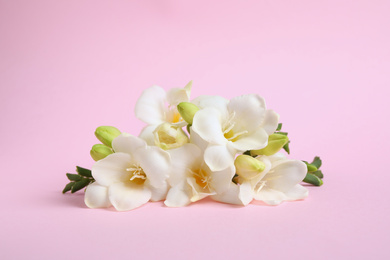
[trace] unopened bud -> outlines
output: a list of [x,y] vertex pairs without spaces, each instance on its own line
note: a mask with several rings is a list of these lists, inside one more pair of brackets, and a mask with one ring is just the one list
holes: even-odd
[[286,135],[278,134],[271,134],[268,139],[268,144],[265,148],[258,150],[252,150],[251,153],[253,155],[264,155],[269,156],[274,154],[281,150],[285,144],[287,144],[289,140],[287,136]]
[[156,146],[158,146],[163,149],[166,150],[177,148],[189,142],[189,138],[181,128],[168,123],[164,123],[160,125],[159,125],[154,132],[154,137]]
[[251,156],[247,155],[239,155],[235,160],[234,164],[235,166],[237,175],[242,178],[248,180],[250,180],[254,178],[260,174],[266,167],[266,165],[262,162]]
[[189,124],[192,125],[194,116],[199,109],[195,104],[188,102],[182,102],[177,105],[177,107],[178,111],[183,119]]
[[91,157],[96,161],[100,160],[113,153],[112,149],[103,144],[95,144],[92,148],[90,152]]
[[111,148],[113,139],[114,139],[122,133],[116,128],[111,126],[101,126],[97,128],[95,132],[95,135],[98,139],[100,141],[105,145]]

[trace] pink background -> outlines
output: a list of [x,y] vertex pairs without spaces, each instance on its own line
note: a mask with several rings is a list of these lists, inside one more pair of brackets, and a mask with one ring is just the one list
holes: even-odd
[[[239,1],[142,1],[32,1],[0,1],[0,68],[1,204],[0,259],[312,259],[389,259],[388,245],[389,241],[389,148],[390,18],[390,1]],[[157,83],[166,89],[184,86],[190,79],[194,82],[192,96],[217,94],[229,98],[242,94],[257,93],[265,97],[269,108],[275,109],[280,115],[286,131],[290,133],[292,158],[310,160],[317,154],[324,160],[325,183],[321,188],[309,187],[310,197],[304,201],[286,203],[275,207],[252,204],[244,208],[204,201],[185,208],[167,208],[160,202],[150,203],[134,211],[119,213],[111,209],[91,210],[83,204],[83,194],[62,195],[61,190],[67,182],[65,172],[74,172],[75,164],[90,168],[94,162],[89,156],[90,147],[97,142],[93,134],[98,125],[113,125],[124,131],[137,135],[143,126],[133,115],[135,103],[143,89]]]

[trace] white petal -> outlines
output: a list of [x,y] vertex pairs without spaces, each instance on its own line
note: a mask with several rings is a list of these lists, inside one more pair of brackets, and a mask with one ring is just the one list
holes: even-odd
[[170,155],[165,151],[157,147],[149,147],[146,149],[138,149],[135,156],[141,167],[144,171],[151,185],[157,188],[165,183],[169,173],[170,167]]
[[209,143],[203,139],[194,131],[190,127],[190,143],[191,143],[199,147],[202,152],[203,153],[207,147],[208,147]]
[[287,192],[293,187],[304,179],[306,175],[307,169],[306,165],[302,161],[296,160],[282,160],[276,162],[273,166],[269,173],[262,179],[267,182],[267,187],[276,190],[283,192]]
[[146,148],[146,142],[142,139],[140,138],[127,133],[122,133],[122,134],[115,138],[112,143],[113,148],[116,153],[118,152],[127,153],[131,155],[132,156],[136,153],[135,151],[140,148]]
[[192,144],[186,144],[178,148],[169,150],[168,151],[171,157],[171,167],[169,179],[170,186],[174,186],[186,179],[188,170],[189,169],[199,168],[203,160],[203,155],[200,149],[196,145]]
[[[162,182],[158,187],[156,187],[149,185],[149,189],[150,189],[152,193],[150,201],[160,201],[165,199],[166,198],[169,186],[166,182]],[[148,179],[146,183],[145,181],[145,185],[148,185],[149,181]]]
[[276,153],[270,156],[267,156],[267,157],[271,163],[271,164],[275,164],[276,162],[281,160],[285,160],[287,159],[286,155],[280,152]]
[[95,182],[87,186],[85,193],[84,201],[86,205],[90,208],[102,208],[108,207],[112,206],[108,198],[108,188],[104,186],[99,185],[99,184]]
[[109,155],[103,159],[98,161],[93,165],[92,170],[92,174],[97,183],[104,186],[108,186],[113,183],[127,181],[129,177],[129,172],[126,171],[127,168],[130,167],[133,161],[130,155],[126,153],[114,153]]
[[177,106],[179,103],[184,102],[188,102],[190,98],[191,89],[192,85],[192,81],[191,81],[183,88],[173,88],[168,91],[167,95],[168,103],[173,106]]
[[287,198],[284,193],[280,191],[267,188],[264,188],[259,191],[260,192],[255,193],[254,198],[255,200],[259,200],[264,202],[270,205],[277,205],[287,199]]
[[240,151],[252,150],[256,150],[261,149],[267,146],[268,140],[268,136],[264,129],[262,128],[258,128],[253,132],[242,136],[237,140],[231,143],[232,146],[236,149]]
[[135,108],[135,113],[136,117],[148,124],[155,125],[162,124],[165,120],[165,111],[167,110],[166,105],[166,94],[165,90],[158,86],[153,86],[143,91],[143,92],[137,102]]
[[172,187],[169,191],[165,200],[164,204],[169,207],[182,207],[190,204],[191,203],[190,198],[190,192],[188,184],[184,182]]
[[275,111],[271,110],[267,110],[265,113],[265,117],[263,123],[262,121],[261,127],[264,128],[268,135],[269,135],[273,134],[276,130],[278,125],[279,120],[279,116]]
[[229,188],[232,183],[232,179],[235,173],[235,166],[231,166],[221,171],[216,171],[211,173],[211,185],[213,189],[216,193],[222,193],[229,189]]
[[295,186],[287,192],[285,193],[287,197],[288,200],[298,200],[303,199],[307,197],[309,192],[308,193],[308,189],[299,184],[298,184]]
[[120,183],[116,183],[110,186],[108,190],[109,196],[110,201],[115,208],[119,211],[124,211],[131,210],[138,207],[143,205],[149,201],[151,197],[151,192],[149,188],[144,185],[140,185],[129,182],[122,182]]
[[250,95],[245,95],[237,97],[231,99],[228,105],[228,109],[229,113],[235,113],[235,117],[234,120],[238,125],[242,127],[241,131],[245,129],[250,132],[254,131],[260,127],[265,117],[266,108],[265,107],[265,102],[263,98],[257,95],[252,94]]
[[204,158],[206,163],[211,170],[212,171],[220,171],[225,169],[229,167],[230,166],[234,165],[234,159],[235,151],[233,151],[229,150],[227,146],[223,145],[209,145],[209,146],[205,151]]
[[204,198],[208,196],[216,194],[214,191],[210,191],[206,189],[204,189],[197,184],[195,178],[191,177],[188,177],[187,179],[187,183],[190,187],[190,192],[191,196],[190,199],[191,202],[195,202]]
[[212,107],[218,110],[223,116],[227,116],[227,105],[230,101],[220,96],[215,96],[201,95],[203,96],[199,96],[192,101],[197,106],[202,109],[210,107]]
[[157,145],[155,144],[154,133],[153,135],[154,130],[159,126],[157,125],[149,125],[145,127],[144,127],[139,135],[139,138],[143,139],[147,144],[148,145],[153,146]]
[[246,184],[243,186],[232,183],[227,191],[223,192],[225,193],[218,194],[211,196],[212,199],[221,202],[231,204],[239,205],[243,205],[243,206],[247,205],[252,201],[253,197],[250,185]]
[[201,138],[213,144],[223,144],[227,142],[227,141],[223,134],[222,129],[222,120],[221,115],[219,111],[213,108],[207,108],[198,111],[195,115],[193,121],[192,130],[196,132]]

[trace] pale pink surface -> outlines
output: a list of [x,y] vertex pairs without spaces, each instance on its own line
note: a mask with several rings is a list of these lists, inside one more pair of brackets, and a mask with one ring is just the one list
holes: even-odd
[[[234,1],[197,1],[191,4],[186,1],[76,1],[0,1],[0,52],[1,164],[1,208],[0,259],[317,259],[389,259],[388,245],[389,239],[389,136],[390,30],[390,1],[246,1],[239,4]],[[161,202],[148,204],[134,211],[119,213],[111,209],[93,210],[85,207],[82,194],[62,195],[61,190],[67,182],[64,172],[73,172],[76,165],[91,167],[93,163],[89,156],[89,148],[97,142],[92,132],[98,125],[113,125],[123,130],[137,135],[143,126],[133,115],[135,103],[143,89],[155,84],[166,88],[183,86],[190,80],[194,81],[192,96],[218,94],[228,98],[242,94],[257,93],[265,97],[268,105],[280,114],[285,130],[290,133],[292,158],[309,160],[317,154],[324,160],[325,183],[321,188],[309,187],[310,197],[304,201],[285,203],[279,206],[250,205],[244,208],[206,201],[177,209],[166,208]]]

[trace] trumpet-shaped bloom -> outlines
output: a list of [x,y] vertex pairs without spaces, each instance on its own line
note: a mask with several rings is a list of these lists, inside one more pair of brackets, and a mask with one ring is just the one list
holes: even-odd
[[168,153],[157,147],[147,147],[145,140],[127,134],[123,134],[114,139],[113,144],[114,153],[96,162],[92,168],[92,174],[96,182],[88,186],[85,195],[85,202],[87,206],[91,208],[106,207],[112,205],[119,211],[124,211],[136,208],[144,204],[150,200],[155,201],[165,199],[168,188],[166,180],[168,176],[170,167],[170,157]]
[[259,172],[255,178],[247,179],[239,177],[235,180],[239,183],[233,185],[224,193],[212,197],[216,200],[227,203],[246,205],[250,203],[253,199],[265,202],[270,205],[277,205],[284,201],[299,200],[308,196],[308,190],[299,183],[303,180],[306,175],[307,169],[305,164],[301,161],[288,159],[283,155],[279,153],[271,156],[263,156],[257,157],[258,160],[263,162],[266,166],[265,170]]
[[205,161],[212,171],[218,171],[230,166],[233,164],[235,154],[238,152],[243,152],[247,150],[255,150],[263,148],[267,145],[269,135],[273,133],[277,128],[279,116],[272,110],[267,110],[264,99],[257,95],[245,95],[234,98],[228,102],[220,97],[206,97],[196,101],[202,109],[195,114],[193,121],[192,129],[203,139],[209,143],[204,156]]
[[170,207],[181,207],[209,196],[224,192],[229,188],[234,172],[234,167],[230,167],[220,171],[211,171],[209,167],[203,162],[203,154],[199,147],[193,144],[186,144],[179,148],[168,151],[173,159],[171,173],[169,180],[171,187],[164,203]]

